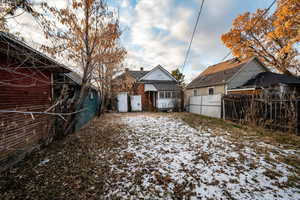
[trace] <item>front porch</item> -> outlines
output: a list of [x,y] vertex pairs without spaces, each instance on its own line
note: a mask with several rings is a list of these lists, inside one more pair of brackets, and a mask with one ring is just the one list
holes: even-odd
[[164,91],[166,90],[159,90],[156,88],[151,84],[146,84],[145,87],[144,93],[143,110],[146,111],[159,111],[157,110],[164,111],[172,109],[173,109],[178,106],[180,106],[180,99],[181,101],[180,95],[180,91],[174,90]]

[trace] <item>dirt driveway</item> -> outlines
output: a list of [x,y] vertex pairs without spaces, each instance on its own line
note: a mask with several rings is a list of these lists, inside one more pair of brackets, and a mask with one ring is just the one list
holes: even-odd
[[[258,140],[252,135],[237,136],[230,127],[212,126],[205,123],[188,123],[197,116],[186,114],[162,114],[136,113],[134,114],[108,114],[104,117],[96,120],[80,132],[55,145],[36,154],[21,165],[4,174],[3,179],[0,183],[0,194],[6,199],[20,198],[27,199],[151,199],[269,199],[289,199],[293,200],[300,199],[299,166],[299,150],[266,143]],[[291,158],[287,162],[286,158]]]

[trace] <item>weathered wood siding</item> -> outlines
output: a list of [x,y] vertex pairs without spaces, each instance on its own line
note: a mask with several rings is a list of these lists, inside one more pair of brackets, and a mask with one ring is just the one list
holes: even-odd
[[253,60],[245,66],[241,71],[234,75],[228,84],[228,89],[236,88],[237,87],[241,86],[247,82],[247,81],[255,76],[260,73],[263,72],[264,72],[268,70],[260,64],[260,63],[255,60]]
[[[9,70],[15,70],[15,73],[9,72],[4,70],[0,70],[0,81],[6,84],[0,83],[0,110],[34,111],[38,112],[46,110],[50,106],[51,98],[51,72],[42,72],[37,70],[20,68],[19,69],[10,67]],[[0,113],[0,168],[3,160],[5,160],[10,155],[14,155],[26,151],[36,144],[42,139],[46,138],[49,134],[49,130],[53,117],[46,115],[39,115],[37,114],[32,116],[27,114],[11,113]]]
[[261,89],[256,89],[254,90],[240,90],[228,91],[228,94],[241,94],[245,95],[260,94],[261,93]]

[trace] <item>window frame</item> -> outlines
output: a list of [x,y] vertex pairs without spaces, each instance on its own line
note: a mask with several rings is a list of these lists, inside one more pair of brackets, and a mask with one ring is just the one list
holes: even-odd
[[[209,87],[208,90],[208,95],[212,95],[216,94],[214,92],[214,87]],[[210,92],[212,89],[212,94]]]
[[198,96],[198,90],[196,89],[193,90],[193,95],[196,96]]
[[165,99],[165,92],[164,91],[160,91],[159,94],[159,99]]
[[165,91],[165,98],[167,99],[171,99],[172,97],[172,92],[170,91]]
[[179,96],[177,91],[172,91],[172,98],[175,99],[179,97],[177,96]]

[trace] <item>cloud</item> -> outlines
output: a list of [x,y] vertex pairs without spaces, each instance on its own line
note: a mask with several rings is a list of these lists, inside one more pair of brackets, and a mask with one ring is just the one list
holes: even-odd
[[[186,52],[191,36],[199,9],[201,1],[197,0],[182,1],[176,0],[108,0],[109,6],[119,11],[121,27],[123,31],[121,42],[126,48],[128,52],[126,63],[126,67],[137,69],[143,67],[148,70],[159,64],[163,65],[166,69],[170,71],[175,69],[183,64]],[[219,62],[229,51],[222,43],[220,36],[229,30],[233,19],[239,15],[247,11],[253,12],[258,8],[264,8],[268,6],[272,0],[261,1],[257,0],[239,1],[241,0],[206,0],[203,9],[187,63],[184,69],[187,79],[190,80],[196,76],[209,65]],[[39,31],[39,27],[30,16],[23,15],[17,19],[17,22],[11,22],[12,29],[21,31],[23,36],[39,43],[46,42]],[[67,6],[67,0],[51,0],[47,2],[60,8]],[[44,0],[35,0],[36,4]]]
[[[149,69],[158,64],[165,66],[168,70],[172,70],[183,64],[187,47],[189,43],[201,1],[196,0],[190,1],[167,0],[163,1],[159,0],[139,0],[134,7],[126,1],[126,3],[123,2],[120,17],[126,19],[126,26],[128,30],[124,44],[128,51],[127,62],[129,66],[136,68],[142,66]],[[184,72],[189,80],[197,75],[209,65],[219,62],[228,52],[220,38],[222,34],[229,30],[233,19],[239,14],[247,11],[247,8],[243,8],[243,2],[236,0],[229,0],[225,1],[215,0],[210,0],[205,2],[189,57]],[[258,0],[250,2],[254,5]]]
[[[130,12],[133,13],[134,19],[129,21],[133,22],[129,25],[131,40],[126,43],[130,55],[131,49],[132,47],[136,48],[138,46],[141,50],[141,64],[148,63],[149,66],[157,64],[165,65],[167,69],[171,70],[178,66],[182,65],[187,45],[190,39],[197,14],[198,4],[188,6],[185,4],[179,4],[172,0],[160,1],[156,0],[150,1],[141,0],[137,4]],[[209,24],[205,23],[201,27],[199,26],[192,49],[193,52],[192,61],[200,62],[196,58],[202,57],[199,54],[211,49],[222,49],[220,46],[219,36],[215,32],[216,29],[220,29],[218,23],[222,24],[218,17],[219,22],[213,21],[215,28],[210,27]],[[201,17],[200,24],[212,17],[215,19],[219,16],[223,15],[222,13],[226,13],[226,10],[230,10],[230,4],[222,5],[223,12],[217,14],[215,9],[211,10],[206,10],[207,17]],[[132,56],[129,56],[127,60],[128,62],[132,62]]]

